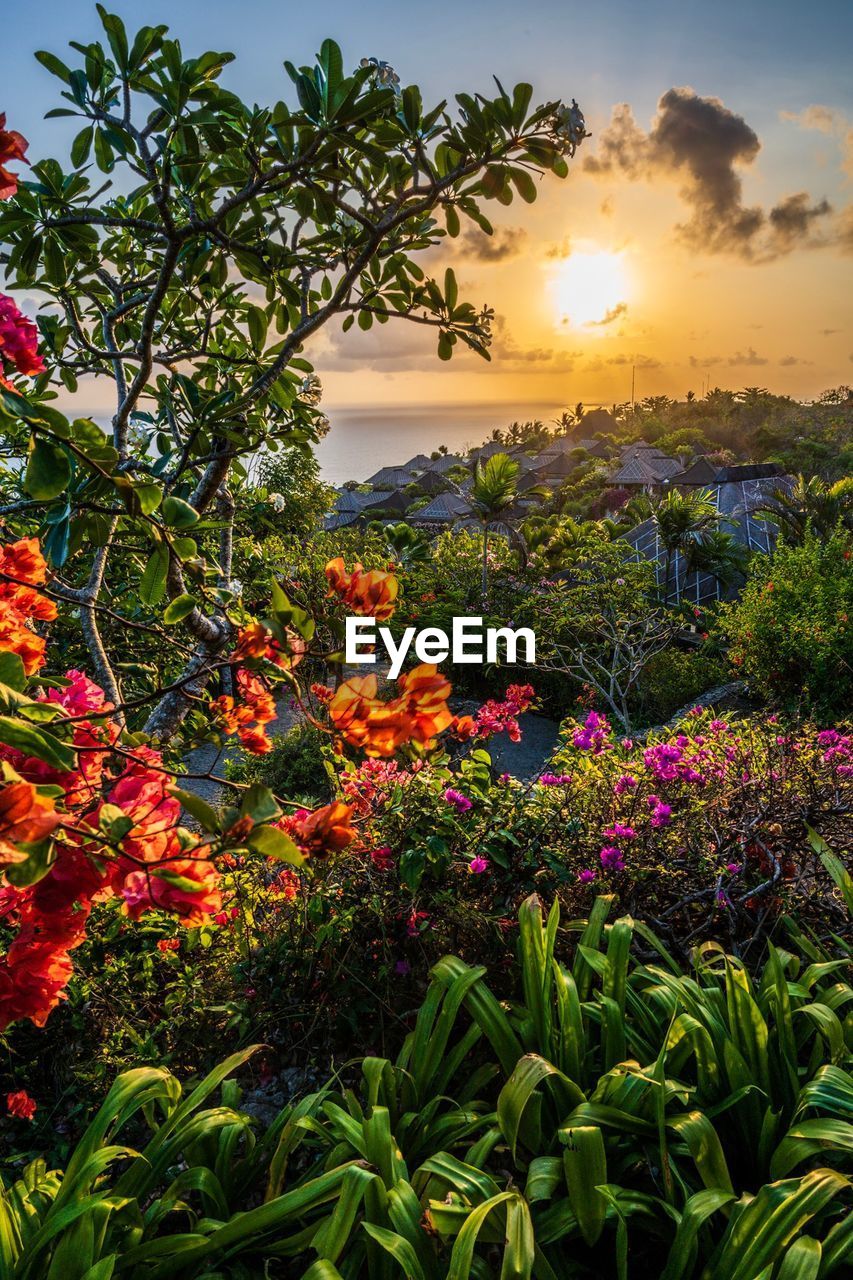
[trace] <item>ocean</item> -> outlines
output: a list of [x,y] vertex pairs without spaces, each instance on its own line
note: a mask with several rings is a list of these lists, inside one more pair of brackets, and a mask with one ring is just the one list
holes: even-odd
[[324,407],[332,424],[328,433],[319,443],[316,450],[323,480],[337,486],[348,480],[362,481],[383,466],[401,465],[420,452],[429,455],[444,444],[451,453],[484,443],[495,427],[506,428],[513,420],[524,421],[539,418],[547,423],[556,416],[561,406],[549,404],[478,403],[458,406],[444,403],[430,405],[383,406],[375,410]]

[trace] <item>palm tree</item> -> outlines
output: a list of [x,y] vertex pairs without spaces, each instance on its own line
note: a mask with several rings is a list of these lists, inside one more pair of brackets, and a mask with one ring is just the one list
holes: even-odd
[[745,572],[748,559],[746,548],[730,533],[717,529],[712,529],[706,532],[702,540],[692,543],[687,550],[685,557],[686,564],[685,579],[693,572],[711,575],[723,588],[729,587],[737,576]]
[[807,480],[800,474],[790,490],[780,488],[774,491],[771,501],[758,508],[783,532],[787,541],[797,544],[802,543],[809,527],[821,539],[827,539],[839,525],[849,530],[853,529],[853,479],[846,477],[830,485],[818,477],[811,477]]
[[481,590],[485,601],[488,587],[488,538],[490,530],[501,533],[511,541],[520,541],[520,535],[501,518],[516,500],[519,464],[504,453],[494,454],[484,465],[478,462],[469,499],[477,524],[482,530],[483,548]]
[[670,576],[674,561],[676,565],[675,584],[676,603],[681,599],[681,580],[677,570],[677,557],[680,553],[686,566],[697,545],[707,541],[709,534],[717,530],[721,517],[710,492],[706,490],[685,493],[673,488],[662,498],[653,511],[653,518],[657,527],[658,536],[665,550],[664,600],[668,602],[670,593]]

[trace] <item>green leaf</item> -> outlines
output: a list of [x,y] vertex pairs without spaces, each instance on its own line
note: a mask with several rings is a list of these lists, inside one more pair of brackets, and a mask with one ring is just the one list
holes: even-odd
[[26,676],[22,660],[18,654],[8,651],[2,651],[0,655],[0,683],[16,692],[21,692],[26,684]]
[[220,822],[215,810],[200,797],[193,792],[175,787],[171,789],[171,793],[186,811],[197,820],[204,831],[210,833],[214,833],[220,831]]
[[157,546],[151,554],[141,577],[139,587],[139,598],[143,604],[153,607],[159,604],[165,594],[169,559],[167,548],[162,544]]
[[190,504],[178,497],[169,496],[164,499],[162,506],[163,519],[168,526],[179,529],[184,529],[195,525],[199,519],[199,514]]
[[24,485],[25,490],[32,498],[45,501],[55,498],[66,489],[71,477],[71,464],[67,453],[61,446],[39,435],[34,435],[30,442]]
[[29,756],[34,756],[63,771],[71,771],[76,767],[77,759],[75,751],[46,731],[13,717],[0,716],[0,742],[12,747]]
[[266,857],[271,857],[295,866],[301,866],[305,861],[305,857],[299,850],[293,840],[283,831],[267,824],[256,828],[248,838],[247,843],[250,848]]
[[185,593],[170,601],[163,613],[163,624],[168,625],[174,625],[182,620],[190,614],[196,606],[196,599],[191,595]]

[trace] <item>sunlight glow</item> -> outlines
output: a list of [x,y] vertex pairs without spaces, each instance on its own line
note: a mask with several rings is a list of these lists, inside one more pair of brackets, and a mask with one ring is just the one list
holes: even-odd
[[597,328],[606,331],[627,309],[629,283],[622,254],[609,251],[574,252],[557,266],[553,273],[551,286],[558,324],[577,328]]

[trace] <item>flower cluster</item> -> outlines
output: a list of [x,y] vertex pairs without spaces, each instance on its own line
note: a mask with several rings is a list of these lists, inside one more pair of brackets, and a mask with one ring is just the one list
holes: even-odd
[[399,695],[384,702],[377,696],[377,676],[353,677],[341,685],[329,703],[329,714],[335,729],[349,745],[362,749],[369,756],[389,757],[403,744],[412,743],[424,748],[430,747],[438,734],[451,725],[453,718],[446,702],[450,694],[450,683],[433,664],[421,664],[398,678]]
[[607,741],[611,728],[607,718],[593,710],[586,717],[583,727],[575,731],[573,735],[573,743],[579,750],[592,752],[596,756],[611,748],[612,744]]
[[[0,293],[0,384],[14,390],[3,374],[3,370],[13,371],[26,376],[34,376],[44,371],[44,362],[37,349],[38,332],[34,323],[21,313],[13,299]],[[3,182],[3,170],[0,164],[0,182]],[[0,130],[0,148],[2,145],[2,130]]]
[[393,573],[377,570],[365,572],[360,562],[355,564],[351,573],[347,573],[343,559],[339,557],[329,562],[324,569],[329,586],[328,596],[337,596],[352,614],[375,617],[378,621],[387,620],[394,614],[399,588],[398,580]]
[[533,686],[513,684],[508,687],[503,700],[488,699],[478,710],[475,716],[467,716],[457,717],[453,725],[454,734],[461,739],[476,738],[487,739],[495,734],[506,732],[511,741],[518,743],[521,739],[521,731],[517,717],[528,710],[535,696]]
[[233,656],[235,663],[268,661],[283,670],[293,670],[302,660],[306,651],[305,640],[290,628],[286,629],[283,647],[262,622],[255,620],[239,630],[237,644]]
[[351,824],[353,806],[336,801],[312,811],[301,809],[282,819],[276,824],[291,837],[304,857],[311,858],[324,857],[343,850],[356,839],[356,833]]
[[222,695],[211,703],[211,712],[220,721],[225,732],[229,734],[236,732],[241,743],[246,749],[256,754],[264,754],[272,750],[272,744],[264,727],[276,718],[276,709],[273,697],[263,680],[245,668],[239,668],[236,673],[237,697]]
[[39,547],[38,540],[31,537],[0,548],[0,651],[15,653],[21,660],[26,674],[30,675],[39,670],[44,663],[45,640],[33,631],[30,624],[33,620],[49,621],[56,617],[56,606],[33,588],[44,583],[46,578],[46,564]]
[[10,162],[21,161],[26,163],[27,140],[18,132],[6,129],[6,113],[0,113],[0,200],[9,199],[17,193],[19,178],[5,167]]

